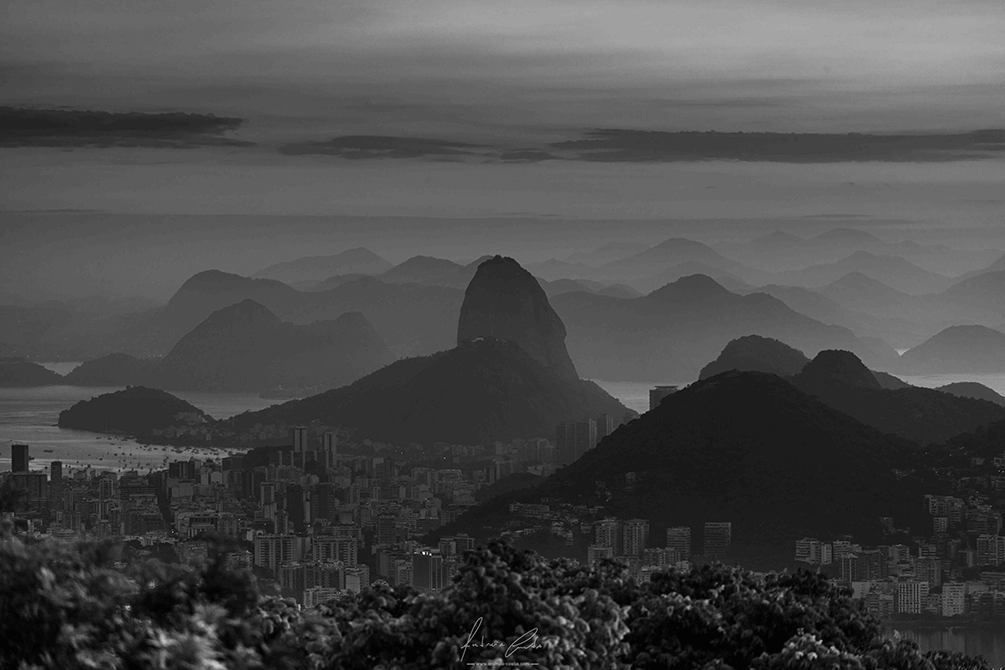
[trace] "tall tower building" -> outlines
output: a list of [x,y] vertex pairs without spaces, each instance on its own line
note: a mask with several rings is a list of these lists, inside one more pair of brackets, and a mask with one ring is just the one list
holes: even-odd
[[575,454],[576,428],[575,423],[569,422],[557,424],[556,433],[556,442],[555,457],[558,465],[567,465],[571,463],[575,460]]
[[12,467],[11,472],[28,472],[29,455],[28,452],[29,446],[26,444],[12,444],[11,449]]
[[429,592],[436,592],[442,590],[445,584],[443,558],[438,550],[427,548],[420,548],[412,553],[412,586],[420,591]]
[[582,456],[597,445],[597,423],[592,419],[587,419],[583,421],[575,423],[575,439],[574,460],[578,460]]
[[50,480],[49,493],[54,509],[62,509],[63,506],[62,501],[63,490],[62,471],[62,461],[52,461],[50,465]]
[[604,414],[599,416],[596,422],[597,428],[597,434],[596,439],[598,443],[605,437],[613,433],[616,426],[614,417],[607,414]]
[[706,522],[704,526],[704,556],[706,560],[720,560],[725,556],[729,549],[731,542],[731,522]]
[[648,544],[649,530],[649,520],[636,518],[625,521],[623,525],[623,555],[634,557],[642,557],[644,551]]
[[674,385],[660,385],[649,390],[649,409],[651,410],[656,408],[661,403],[663,399],[677,391],[679,387]]
[[671,527],[666,530],[666,547],[670,549],[675,549],[679,551],[682,560],[690,560],[692,549],[692,535],[691,528],[686,526],[680,527]]
[[612,549],[615,555],[621,555],[622,549],[622,522],[614,518],[606,518],[596,523],[595,530],[595,545],[603,547],[608,547]]
[[325,469],[335,467],[336,461],[338,441],[336,432],[328,431],[323,434],[322,449],[323,462]]
[[303,426],[298,426],[293,429],[293,453],[304,453],[308,448],[308,429]]

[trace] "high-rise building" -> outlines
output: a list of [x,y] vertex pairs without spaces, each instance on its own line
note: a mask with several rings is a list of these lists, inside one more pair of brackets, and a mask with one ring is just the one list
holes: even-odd
[[310,609],[334,599],[338,597],[342,589],[323,587],[319,586],[305,589],[302,594],[302,604],[305,609]]
[[323,464],[325,469],[329,469],[335,467],[337,454],[338,441],[336,432],[328,431],[323,434],[322,449]]
[[28,472],[29,468],[29,445],[25,444],[11,444],[11,451],[12,465],[11,472]]
[[356,538],[331,536],[314,536],[313,541],[313,560],[336,560],[347,566],[355,566],[358,562],[358,552],[359,542]]
[[914,614],[920,614],[922,611],[923,603],[929,592],[929,582],[910,580],[897,583],[897,611],[901,613]]
[[574,461],[575,441],[575,424],[570,422],[558,424],[556,430],[555,457],[558,465],[568,465]]
[[396,536],[396,525],[397,517],[392,514],[382,514],[377,518],[376,539],[377,544],[394,544]]
[[605,437],[614,432],[616,425],[614,417],[607,414],[603,414],[598,417],[596,421],[597,427],[597,441],[598,443]]
[[62,461],[52,461],[50,465],[49,497],[53,504],[54,509],[62,509],[63,486],[62,465]]
[[608,546],[594,545],[588,546],[588,566],[592,567],[598,563],[601,559],[609,559],[613,557],[613,548]]
[[12,473],[8,481],[13,489],[26,492],[26,498],[25,502],[30,509],[34,509],[44,504],[44,501],[48,499],[48,490],[46,474],[43,472],[36,472],[21,471]]
[[731,542],[731,522],[706,522],[704,525],[704,556],[706,560],[714,561],[724,558],[729,549]]
[[309,547],[310,538],[302,538],[287,534],[273,534],[271,535],[259,535],[254,538],[254,561],[255,565],[266,567],[274,570],[280,564],[286,562],[296,562],[301,560],[306,552],[305,548]]
[[289,484],[286,489],[285,510],[289,516],[289,520],[293,525],[295,532],[300,533],[305,532],[308,524],[307,510],[306,505],[306,490],[300,484]]
[[574,460],[578,460],[587,452],[596,447],[598,441],[597,432],[597,424],[592,418],[587,420],[575,423],[575,429],[576,435],[575,439]]
[[610,547],[613,551],[613,555],[621,555],[622,541],[622,522],[614,518],[610,517],[597,522],[595,526],[595,544],[599,546]]
[[597,422],[591,418],[577,422],[569,422],[558,424],[556,431],[556,458],[559,465],[567,465],[575,461],[588,451],[597,446],[598,438]]
[[345,573],[345,589],[352,593],[359,593],[365,587],[371,584],[368,566],[364,564],[353,567],[346,568]]
[[298,426],[293,429],[293,450],[295,454],[301,454],[306,451],[307,439],[307,427]]
[[666,397],[676,392],[679,387],[675,385],[662,385],[652,388],[649,392],[649,409],[651,410],[657,407],[662,401]]
[[959,582],[949,582],[942,585],[942,615],[947,617],[960,616],[965,613],[965,583]]
[[443,558],[438,550],[427,548],[418,548],[412,555],[412,586],[420,591],[429,592],[436,592],[442,590],[445,584]]
[[636,518],[627,520],[623,524],[622,536],[623,548],[622,553],[627,556],[636,557],[641,557],[648,544],[649,530],[649,521],[645,519],[640,519]]
[[681,556],[681,560],[690,560],[692,549],[692,537],[691,528],[686,526],[668,528],[666,532],[666,547],[678,550]]

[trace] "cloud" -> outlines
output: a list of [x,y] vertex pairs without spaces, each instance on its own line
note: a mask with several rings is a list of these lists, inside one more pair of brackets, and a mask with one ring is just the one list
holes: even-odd
[[251,146],[251,143],[223,137],[223,133],[234,130],[244,123],[244,119],[202,114],[180,113],[152,114],[63,109],[35,109],[11,107],[0,107],[0,146],[14,147],[21,146],[129,146],[154,148],[188,146]]
[[793,163],[854,162],[870,161],[897,162],[949,161],[991,157],[1005,152],[1005,130],[989,130],[960,134],[833,134],[689,132],[670,132],[609,129],[598,129],[587,132],[584,138],[551,143],[550,147],[566,159],[605,162],[673,162],[707,160],[763,161]]
[[435,139],[386,136],[341,136],[325,142],[304,142],[287,144],[280,148],[281,153],[289,155],[328,155],[351,159],[394,159],[431,157],[438,159],[459,158],[466,155],[476,155],[477,145],[454,141]]

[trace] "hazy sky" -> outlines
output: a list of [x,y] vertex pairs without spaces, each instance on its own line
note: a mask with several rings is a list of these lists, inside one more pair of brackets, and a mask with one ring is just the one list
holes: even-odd
[[[101,230],[125,240],[134,228],[146,231],[142,257],[186,270],[213,262],[239,272],[260,258],[233,237],[234,260],[200,254],[149,232],[177,225],[164,215],[255,215],[278,226],[284,215],[324,216],[503,217],[578,219],[763,219],[841,214],[912,220],[935,226],[990,228],[1003,222],[1005,162],[999,157],[975,159],[962,149],[947,162],[863,153],[850,162],[775,157],[773,163],[701,160],[652,161],[623,129],[801,132],[958,132],[1005,127],[1005,14],[1000,0],[668,0],[398,1],[127,0],[10,0],[0,11],[0,105],[94,110],[210,113],[247,119],[231,137],[255,142],[254,146],[92,148],[71,138],[58,147],[0,145],[0,275],[7,289],[31,287],[40,260],[75,230],[91,231],[46,268],[71,267],[75,291],[108,287],[94,266],[130,262],[125,250],[101,260]],[[556,142],[579,139],[593,128],[611,128],[629,156],[624,162],[592,162],[575,153],[557,156]],[[422,235],[384,239],[378,225],[368,243],[395,259],[417,249],[479,255],[472,244]],[[568,244],[577,249],[625,234],[614,224]],[[41,229],[30,211],[86,210],[90,228],[82,229],[79,214],[51,212]],[[358,231],[327,240],[333,254],[343,242],[368,242]],[[367,141],[328,142],[346,134],[381,136]],[[289,255],[318,242],[282,246]],[[392,154],[401,159],[347,160]]]
[[409,1],[365,0],[265,2],[261,0],[14,0],[6,3],[0,29],[4,101],[123,108],[186,109],[247,116],[263,124],[310,117],[329,132],[463,130],[476,135],[574,129],[583,126],[786,131],[965,129],[1000,126],[1005,70],[1005,15],[999,0],[666,0],[654,2],[634,0],[437,0]]

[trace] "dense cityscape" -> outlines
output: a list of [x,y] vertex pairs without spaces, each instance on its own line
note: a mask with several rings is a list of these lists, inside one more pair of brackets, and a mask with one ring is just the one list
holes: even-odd
[[[429,449],[370,442],[340,445],[337,431],[315,427],[256,427],[255,438],[268,440],[287,433],[288,444],[229,456],[169,461],[165,470],[142,472],[65,467],[53,460],[47,472],[30,468],[30,445],[11,444],[12,472],[1,475],[0,488],[18,504],[5,514],[22,534],[37,538],[116,537],[133,547],[133,557],[164,556],[186,563],[206,559],[214,537],[238,541],[226,555],[227,566],[248,568],[306,609],[347,592],[356,593],[377,580],[437,592],[451,582],[464,552],[475,548],[475,539],[463,532],[423,545],[424,536],[454,521],[484,498],[481,494],[519,472],[545,477],[582,456],[615,428],[615,418],[605,415],[557,426],[554,440],[536,438],[486,446],[436,443]],[[1005,613],[1005,537],[1002,533],[1005,452],[992,459],[973,457],[968,468],[944,469],[958,496],[927,494],[922,502],[931,518],[931,529],[898,528],[892,516],[879,519],[891,543],[865,547],[850,536],[820,539],[807,537],[795,542],[794,561],[826,572],[837,583],[850,586],[869,611],[884,620],[1001,620]],[[651,536],[649,519],[609,517],[602,507],[555,503],[512,503],[504,537],[545,535],[573,551],[574,538],[587,541],[587,565],[610,558],[626,566],[637,579],[646,580],[656,571],[730,559],[732,524],[728,520],[706,521],[700,548],[690,526],[667,527],[665,538]],[[650,390],[651,408],[678,388],[665,385]],[[412,466],[414,462],[438,461],[455,467]],[[178,415],[179,426],[192,418]]]

